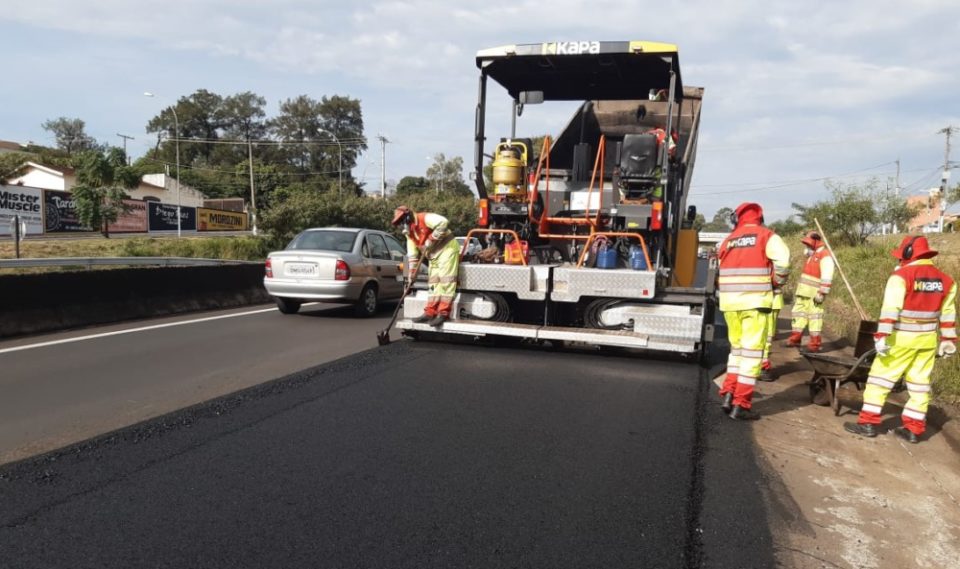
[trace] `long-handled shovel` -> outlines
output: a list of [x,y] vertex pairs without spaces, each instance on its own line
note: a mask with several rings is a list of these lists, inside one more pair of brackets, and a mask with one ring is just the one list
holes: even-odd
[[855,349],[855,354],[859,354],[873,347],[873,335],[877,330],[877,323],[872,321],[860,303],[845,274],[818,220],[814,218],[815,223],[820,233],[821,238],[828,250],[848,290],[861,319],[858,331],[857,345]]
[[386,328],[377,333],[377,341],[380,346],[387,345],[391,342],[389,333],[396,321],[405,299],[411,291],[419,273],[420,268],[423,261],[424,255],[417,262],[411,274],[410,282],[405,289],[399,301],[391,319]]

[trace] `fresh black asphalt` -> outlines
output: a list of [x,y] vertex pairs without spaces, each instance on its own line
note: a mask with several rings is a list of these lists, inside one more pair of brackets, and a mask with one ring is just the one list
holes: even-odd
[[388,568],[517,567],[578,568],[773,567],[749,425],[724,419],[716,408],[705,370],[685,362],[522,349],[501,349],[404,341],[356,355],[0,469],[0,566],[13,568],[148,567],[337,567]]

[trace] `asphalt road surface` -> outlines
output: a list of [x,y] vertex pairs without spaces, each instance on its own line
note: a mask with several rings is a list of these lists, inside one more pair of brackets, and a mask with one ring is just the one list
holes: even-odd
[[119,324],[0,342],[0,463],[24,458],[276,378],[376,346],[376,332],[386,326],[394,305],[384,305],[376,318],[354,319],[349,305],[306,305],[298,315],[282,315],[272,304],[233,310],[200,313]]
[[762,475],[752,454],[749,425],[722,418],[708,390],[708,373],[685,362],[403,341],[374,349],[0,469],[0,557],[9,567],[371,567],[396,568],[463,567],[773,567],[768,528],[755,486]]

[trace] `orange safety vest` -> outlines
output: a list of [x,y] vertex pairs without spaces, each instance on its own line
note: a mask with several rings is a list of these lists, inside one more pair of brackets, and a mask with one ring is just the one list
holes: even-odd
[[773,290],[773,265],[766,253],[766,245],[774,233],[768,228],[758,225],[746,225],[734,230],[719,246],[719,273],[718,282],[720,294],[747,292],[767,292]]
[[[828,249],[824,248],[814,252],[807,260],[804,266],[799,282],[800,285],[805,285],[812,288],[816,291],[820,291],[822,284],[821,279],[821,261],[830,255]],[[829,290],[829,284],[824,287],[827,291],[822,291],[825,295]]]
[[421,250],[432,234],[432,230],[426,225],[426,213],[417,213],[415,217],[415,223],[410,226],[410,236],[414,241]]
[[[954,283],[950,277],[932,265],[907,265],[899,269],[896,273],[906,281],[906,294],[904,298],[903,307],[898,314],[882,312],[879,329],[889,330],[891,323],[893,330],[909,332],[935,333],[940,325],[939,321],[943,304]],[[952,327],[954,323],[943,323],[944,327]]]

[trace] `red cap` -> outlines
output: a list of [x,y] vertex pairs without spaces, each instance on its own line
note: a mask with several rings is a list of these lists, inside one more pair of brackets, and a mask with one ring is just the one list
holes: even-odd
[[735,211],[735,215],[737,219],[737,225],[744,223],[762,223],[763,216],[763,212],[762,208],[759,204],[751,202],[744,202],[737,207]]
[[925,236],[905,236],[899,247],[891,252],[892,256],[897,259],[903,261],[907,261],[927,258],[931,258],[937,255],[938,251],[931,249]]
[[396,208],[392,219],[391,224],[395,226],[399,224],[411,211],[407,206],[401,205]]
[[801,239],[801,243],[808,246],[812,249],[816,249],[823,245],[822,239],[819,233],[814,231],[810,231]]

